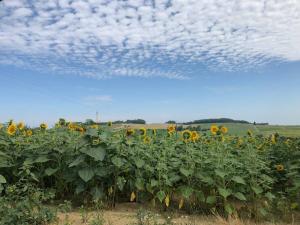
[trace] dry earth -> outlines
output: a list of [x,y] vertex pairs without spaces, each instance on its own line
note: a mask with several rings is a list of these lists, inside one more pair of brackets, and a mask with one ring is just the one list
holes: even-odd
[[[183,214],[173,214],[168,215],[167,213],[163,214],[159,214],[156,212],[150,213],[157,219],[153,220],[154,219],[147,220],[147,217],[142,217],[145,219],[143,225],[156,225],[161,224],[168,225],[172,224],[177,225],[288,225],[288,223],[276,222],[270,222],[256,223],[252,221],[243,221],[239,219],[232,219],[226,220],[218,216],[199,216]],[[104,210],[102,213],[104,221],[103,225],[141,225],[137,219],[137,213],[140,206],[132,203],[124,203],[116,206],[116,208],[112,210]],[[81,213],[78,211],[74,211],[69,213],[62,213],[58,214],[59,220],[52,225],[90,225],[93,218],[95,218],[96,212],[88,212],[88,218],[89,218],[88,222],[83,223]],[[295,222],[289,223],[289,225],[300,225],[300,221],[293,221]],[[166,217],[172,218],[169,220],[173,223],[166,223]]]

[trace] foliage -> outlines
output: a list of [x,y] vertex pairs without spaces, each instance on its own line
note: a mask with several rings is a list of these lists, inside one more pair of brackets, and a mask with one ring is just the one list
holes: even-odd
[[6,185],[15,185],[23,176],[32,184],[36,184],[39,189],[55,189],[55,196],[59,199],[69,198],[81,201],[106,201],[113,207],[116,201],[135,201],[142,202],[149,201],[164,208],[173,207],[189,210],[215,211],[229,215],[246,211],[253,216],[266,216],[270,211],[290,212],[299,208],[300,174],[299,162],[300,148],[300,139],[289,139],[275,135],[269,137],[259,136],[254,136],[252,132],[243,137],[233,136],[227,133],[227,129],[215,126],[211,134],[205,136],[200,132],[186,130],[180,133],[171,127],[168,131],[140,130],[126,130],[105,126],[92,126],[82,125],[81,129],[75,128],[69,124],[51,129],[36,128],[30,136],[18,129],[14,134],[7,134],[6,126],[0,129],[0,188]]
[[54,221],[56,217],[56,212],[41,204],[53,196],[43,192],[40,190],[35,188],[30,184],[23,184],[27,182],[25,180],[21,180],[14,185],[10,185],[5,188],[5,195],[0,197],[0,224],[7,225],[7,224],[22,225],[43,225]]
[[206,119],[196,120],[189,122],[183,123],[187,125],[195,124],[212,123],[236,123],[249,124],[249,122],[244,120],[237,120],[226,118],[220,118],[216,119]]

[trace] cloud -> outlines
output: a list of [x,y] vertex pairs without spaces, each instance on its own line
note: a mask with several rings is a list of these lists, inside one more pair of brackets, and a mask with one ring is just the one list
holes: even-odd
[[108,95],[94,95],[92,96],[88,96],[84,98],[83,99],[84,104],[91,105],[96,105],[101,103],[110,102],[114,99],[112,99],[112,96]]
[[300,61],[300,2],[296,0],[230,0],[226,1],[218,0],[159,0],[155,1],[149,0],[72,0],[58,0],[54,1],[42,0],[33,1],[27,0],[5,0],[0,3],[0,64],[9,64],[41,70],[49,69],[58,73],[68,73],[102,79],[118,76],[163,77],[174,79],[183,79],[189,77],[191,65],[202,64],[211,69],[237,70],[257,67],[273,61]]

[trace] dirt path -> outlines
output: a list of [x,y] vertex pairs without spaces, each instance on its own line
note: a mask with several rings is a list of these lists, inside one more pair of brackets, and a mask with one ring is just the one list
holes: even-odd
[[[84,223],[83,220],[82,212],[78,211],[67,213],[60,213],[58,216],[60,220],[52,225],[140,225],[137,214],[138,214],[140,206],[131,203],[129,204],[123,204],[117,205],[114,210],[105,210],[99,214],[101,214],[100,218],[103,219],[103,223],[91,223],[93,219],[95,219],[98,214],[94,211],[87,213],[88,222]],[[173,224],[178,225],[289,225],[286,223],[264,223],[244,222],[238,219],[232,219],[227,221],[220,217],[208,216],[194,216],[183,214],[159,214],[155,212],[150,212],[147,210],[141,210],[142,214],[139,218],[143,218],[143,225],[169,225]],[[295,221],[290,225],[300,225],[300,221]]]

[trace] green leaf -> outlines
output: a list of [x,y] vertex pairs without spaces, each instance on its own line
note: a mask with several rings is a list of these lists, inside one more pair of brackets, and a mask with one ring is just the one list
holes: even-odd
[[54,169],[52,168],[48,168],[45,170],[45,174],[48,176],[51,176],[52,175],[58,171],[58,168]]
[[103,161],[104,158],[106,154],[106,150],[103,147],[99,146],[95,148],[91,148],[84,152],[86,154],[93,158],[97,161]]
[[76,158],[73,162],[69,164],[69,167],[73,167],[78,165],[83,162],[84,162],[85,157],[84,156],[80,156]]
[[246,201],[247,200],[245,196],[243,196],[245,195],[239,192],[235,193],[234,192],[234,196],[238,199],[242,201]]
[[237,182],[235,183],[246,185],[246,183],[244,179],[242,177],[238,176],[234,176],[234,178],[233,176],[231,180]]
[[91,189],[91,193],[94,201],[95,200],[103,199],[103,198],[105,195],[102,188],[98,187],[95,187]]
[[135,185],[138,190],[144,190],[144,183],[143,179],[139,178],[137,178],[135,182]]
[[218,190],[221,196],[225,199],[229,196],[231,195],[231,190],[226,189],[222,188],[218,188]]
[[224,178],[226,175],[226,173],[220,170],[215,170],[216,175],[222,178]]
[[78,174],[83,181],[87,182],[93,178],[94,176],[94,171],[92,169],[88,168],[85,168],[80,170],[79,169]]
[[206,199],[206,203],[211,204],[217,203],[216,202],[216,196],[208,196]]
[[162,191],[157,192],[156,197],[160,200],[158,201],[163,202],[163,200],[164,200],[166,196],[165,192],[161,190]]
[[183,175],[187,177],[191,175],[192,173],[192,171],[187,169],[185,169],[181,167],[180,170],[180,171]]
[[93,137],[97,137],[98,135],[98,130],[96,129],[91,128],[89,129],[84,133],[87,135]]
[[136,158],[135,163],[137,167],[137,168],[141,168],[145,165],[145,161],[141,159],[137,159]]
[[155,187],[158,186],[158,181],[157,181],[153,179],[151,179],[151,187]]
[[48,162],[50,159],[46,156],[40,156],[33,161],[36,163],[41,163]]
[[0,184],[3,184],[7,182],[4,176],[0,175]]
[[122,191],[126,182],[126,179],[123,177],[117,177],[117,185],[120,191]]
[[256,194],[258,195],[262,193],[263,191],[263,189],[261,187],[257,186],[253,186],[251,187],[252,189],[255,193]]
[[121,158],[120,158],[116,156],[115,156],[111,159],[113,164],[119,168],[123,166],[124,164]]
[[267,196],[268,200],[270,200],[271,201],[276,198],[275,195],[274,196],[271,192],[267,192],[265,195],[266,198]]
[[233,208],[229,203],[225,203],[225,204],[224,208],[227,214],[230,215],[233,213]]
[[184,198],[188,199],[192,194],[194,190],[190,187],[188,186],[182,186],[180,189],[180,191]]
[[85,189],[84,185],[85,184],[81,183],[80,184],[76,186],[75,193],[77,194],[82,193]]

